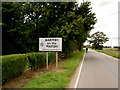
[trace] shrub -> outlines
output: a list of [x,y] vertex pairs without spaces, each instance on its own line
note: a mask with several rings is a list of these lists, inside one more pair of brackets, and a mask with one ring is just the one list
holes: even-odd
[[118,50],[120,50],[120,46],[119,45]]
[[99,45],[95,44],[96,45],[92,45],[92,49],[104,50],[103,49],[103,45]]
[[[72,56],[74,51],[79,50],[79,47],[77,41],[70,41],[70,40],[66,42],[63,42],[63,47],[64,57],[68,57]],[[66,43],[67,43],[67,44],[66,45]]]
[[[30,68],[35,70],[38,69],[38,68],[46,65],[46,53],[42,52],[33,52],[35,53],[30,53],[26,55],[21,54],[17,54],[9,55],[1,56],[2,58],[2,81],[3,83],[7,81],[7,80],[20,74],[24,71],[28,63],[30,65],[27,67],[31,67]],[[56,58],[55,52],[49,52],[48,55],[48,60],[49,64],[51,62],[55,62]],[[0,62],[1,64],[1,60]],[[30,62],[27,62],[28,61]]]
[[[30,53],[27,55],[30,65],[31,70],[34,69],[35,70],[39,68],[40,67],[45,66],[46,62],[46,53],[42,52],[43,53],[37,52],[39,53]],[[49,52],[48,55],[48,62],[50,63],[51,62],[55,62],[55,53],[53,52]]]
[[29,55],[27,56],[30,64],[30,68],[36,70],[34,69],[38,69],[40,67],[45,65],[45,53],[29,53],[31,54],[27,54]]
[[9,78],[14,77],[22,73],[24,70],[26,66],[27,62],[27,57],[26,56],[21,54],[16,54],[18,55],[8,55],[2,56],[2,81],[3,83],[9,79]]
[[61,59],[65,57],[65,53],[63,52],[59,52],[58,55],[59,59]]
[[49,52],[48,55],[48,63],[53,62],[57,61],[56,60],[56,53],[54,52]]

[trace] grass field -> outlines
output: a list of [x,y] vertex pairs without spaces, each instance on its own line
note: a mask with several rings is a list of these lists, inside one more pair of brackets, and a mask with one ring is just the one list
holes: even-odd
[[97,50],[95,51],[101,52],[106,54],[120,59],[120,50],[117,49],[119,48],[103,48],[103,50]]
[[68,59],[60,66],[59,65],[59,69],[63,69],[64,68],[65,70],[61,72],[53,72],[46,74],[34,79],[35,80],[31,80],[24,88],[66,88],[68,83],[69,83],[70,79],[70,78],[76,69],[76,68],[78,65],[83,56],[84,52],[85,51],[80,51],[82,52],[79,52],[72,57]]

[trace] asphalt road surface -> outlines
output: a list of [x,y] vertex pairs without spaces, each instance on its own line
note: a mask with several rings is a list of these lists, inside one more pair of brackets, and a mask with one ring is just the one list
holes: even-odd
[[89,50],[87,54],[86,53],[82,69],[79,80],[77,86],[77,88],[118,88],[118,59],[114,58],[110,56],[108,56],[104,54],[91,50]]

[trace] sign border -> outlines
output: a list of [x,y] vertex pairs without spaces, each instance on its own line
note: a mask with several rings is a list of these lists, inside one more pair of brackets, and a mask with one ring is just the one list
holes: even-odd
[[[60,50],[61,49],[57,50],[58,49],[54,50],[44,50],[40,51],[40,38],[61,38],[62,40],[62,37],[40,37],[39,40],[39,52],[62,52],[62,49]],[[63,44],[61,41],[61,45]],[[61,47],[62,47],[63,46],[61,46]]]

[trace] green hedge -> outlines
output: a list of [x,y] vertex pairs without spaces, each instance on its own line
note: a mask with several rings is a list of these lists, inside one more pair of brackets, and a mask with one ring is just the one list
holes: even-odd
[[[39,68],[40,67],[45,66],[46,62],[46,53],[42,52],[41,53],[39,52],[37,53],[29,53],[27,56],[30,64],[30,68],[35,70]],[[48,55],[48,62],[50,63],[51,62],[55,62],[56,58],[55,60],[55,53],[53,52],[49,52]]]
[[2,56],[2,83],[6,82],[9,78],[14,77],[18,75],[23,72],[25,68],[27,63],[27,59],[26,55],[18,54],[16,55],[10,55]]
[[56,60],[56,53],[54,52],[49,52],[48,55],[48,63],[53,62],[57,61]]
[[[25,67],[30,68],[35,70],[41,67],[46,65],[46,53],[44,52],[36,52],[32,53],[29,53],[25,55],[21,54],[17,54],[9,55],[1,56],[2,58],[2,83],[6,82],[7,80],[18,75],[23,72],[23,71],[27,68]],[[51,62],[55,62],[56,58],[55,56],[55,52],[49,52],[48,54],[48,58],[49,62],[48,60],[49,64]]]
[[45,57],[46,59],[45,53],[31,53],[27,55],[29,62],[30,66],[28,66],[32,69],[34,69],[34,70],[39,68],[40,67],[45,65]]

